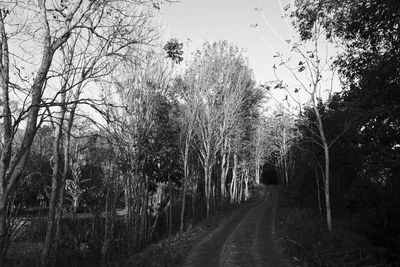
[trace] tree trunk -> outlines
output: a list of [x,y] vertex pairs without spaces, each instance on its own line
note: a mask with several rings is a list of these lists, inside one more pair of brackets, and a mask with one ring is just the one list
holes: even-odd
[[0,66],[0,114],[0,136],[1,136],[0,143],[1,158],[0,159],[0,266],[2,266],[3,260],[6,252],[8,231],[7,226],[7,210],[6,177],[11,157],[11,139],[12,135],[11,120],[11,112],[9,104],[9,64],[8,41],[5,28],[3,16],[3,10],[0,10],[0,32],[1,54],[0,62],[2,63]]
[[209,166],[208,162],[205,162],[204,170],[205,192],[206,204],[206,208],[207,218],[209,217],[210,209],[210,192],[209,185],[210,181],[209,176]]
[[231,188],[231,203],[234,203],[236,200],[237,182],[237,167],[238,161],[237,154],[238,153],[234,152],[234,158],[232,174]]
[[104,239],[103,244],[101,250],[101,266],[106,266],[107,254],[109,242],[109,227],[110,219],[109,212],[110,200],[109,202],[110,196],[110,189],[108,185],[107,188],[105,203],[105,218],[104,235]]
[[73,209],[73,213],[75,217],[77,214],[79,203],[79,194],[78,196],[74,196],[73,199],[73,204],[72,202]]
[[220,187],[221,193],[221,206],[222,204],[223,206],[226,195],[226,190],[225,183],[226,177],[225,175],[227,166],[226,165],[226,153],[222,153],[221,170],[221,189]]
[[257,185],[260,184],[260,160],[258,155],[256,159],[255,174],[255,181]]
[[283,131],[283,162],[284,174],[286,187],[289,187],[288,167],[287,160],[287,148],[286,133],[286,129],[284,126]]
[[8,232],[6,222],[6,199],[4,199],[4,193],[2,193],[0,188],[0,266],[2,266],[3,261],[7,244],[6,245],[7,236]]
[[170,177],[169,173],[168,175],[168,179],[169,195],[170,200],[169,201],[169,212],[167,220],[168,224],[168,231],[170,237],[172,233],[172,206],[173,202],[172,189]]
[[319,212],[322,220],[322,207],[321,202],[320,189],[320,185],[318,176],[318,172],[315,168],[315,174],[317,185],[317,194],[318,204]]
[[[56,226],[55,235],[56,251],[58,250],[58,246],[60,243],[61,219],[62,220],[64,208],[64,202],[65,182],[67,178],[69,173],[70,163],[70,155],[71,133],[72,129],[76,110],[82,86],[82,84],[80,84],[74,96],[74,101],[76,101],[71,108],[70,114],[67,120],[67,128],[65,132],[64,147],[64,155],[63,157],[64,163],[59,194],[59,198],[57,210],[56,215]],[[68,79],[66,77],[65,82],[66,83]],[[69,75],[68,73],[65,75]],[[66,114],[66,109],[65,112]]]
[[191,198],[192,214],[193,219],[195,216],[195,193],[192,192]]
[[227,137],[224,142],[223,148],[222,151],[221,173],[221,205],[223,205],[227,196],[226,184],[226,180],[229,168],[229,163],[230,149],[229,140]]
[[[55,243],[53,241],[55,231],[54,227],[59,189],[60,179],[59,171],[60,172],[61,153],[62,135],[62,131],[66,109],[66,81],[61,88],[60,102],[61,104],[60,109],[60,113],[56,121],[55,125],[53,147],[52,155],[53,159],[52,184],[51,197],[50,197],[48,218],[45,241],[41,257],[41,264],[43,267],[47,265],[50,254],[51,247],[51,243]],[[57,247],[56,245],[53,247]]]
[[[108,191],[107,196],[106,202],[107,200],[106,209],[106,217],[105,228],[104,239],[102,249],[102,256],[101,265],[103,266],[107,266],[108,252],[112,243],[113,239],[115,222],[116,214],[116,206],[120,193],[121,193],[118,179],[113,183],[117,183],[116,184],[114,188],[114,194],[111,205],[107,204],[110,200],[110,195],[111,187]],[[108,207],[111,206],[110,208]]]
[[[48,216],[46,233],[44,246],[42,251],[41,260],[41,264],[43,267],[47,265],[48,261],[48,257],[50,252],[54,231],[55,214],[57,205],[57,199],[59,187],[59,175],[60,153],[60,146],[62,134],[62,127],[64,114],[61,111],[60,117],[57,121],[55,130],[52,155],[53,159],[52,184],[51,196],[49,203],[49,211]],[[65,94],[64,96],[64,103],[65,101]]]
[[249,185],[248,187],[249,178],[248,171],[246,171],[244,179],[245,179],[245,200],[246,202],[249,198]]
[[182,234],[184,229],[184,217],[185,213],[186,199],[187,183],[189,174],[188,165],[189,149],[190,141],[190,137],[186,137],[184,155],[183,154],[184,174],[184,178],[182,192],[182,204],[180,218],[180,234]]
[[289,187],[289,181],[288,172],[288,168],[286,156],[285,154],[284,159],[284,171],[285,181],[286,187]]
[[329,148],[325,141],[324,147],[325,161],[325,192],[326,212],[326,216],[328,229],[331,233],[333,229],[332,224],[331,214],[330,195],[330,179],[330,167]]
[[330,232],[333,230],[332,223],[331,215],[330,196],[329,188],[330,170],[329,145],[328,144],[325,134],[322,121],[315,99],[314,94],[313,97],[313,108],[317,119],[319,132],[324,150],[325,168],[325,184],[324,189],[325,195],[326,211],[327,227]]

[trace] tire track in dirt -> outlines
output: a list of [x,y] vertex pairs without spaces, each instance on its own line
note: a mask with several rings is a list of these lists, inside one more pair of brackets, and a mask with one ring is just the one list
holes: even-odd
[[257,231],[256,237],[253,244],[253,249],[257,255],[256,266],[264,267],[287,267],[291,266],[288,260],[283,257],[281,250],[275,237],[275,217],[278,198],[279,193],[279,189],[275,186],[276,187],[270,187],[269,193],[271,194],[269,203],[265,203],[266,206],[263,211],[260,215],[258,220]]
[[269,186],[265,189],[263,198],[259,201],[255,203],[245,205],[237,210],[229,221],[209,235],[204,241],[197,245],[187,260],[185,266],[227,266],[231,267],[235,266],[246,267],[260,266],[273,267],[285,267],[290,266],[289,262],[283,257],[278,246],[274,236],[275,227],[274,226],[275,213],[278,197],[278,188],[275,186]]
[[232,234],[230,235],[225,244],[220,257],[221,259],[220,266],[236,266],[251,267],[256,265],[256,261],[257,257],[254,252],[253,245],[255,239],[257,234],[257,226],[258,222],[257,218],[262,212],[264,207],[264,203],[268,202],[270,192],[268,190],[258,205],[250,210],[242,220]]
[[260,200],[259,202],[246,204],[244,205],[234,212],[231,219],[225,224],[220,227],[213,232],[204,240],[195,247],[183,266],[192,267],[207,267],[220,266],[220,258],[221,252],[226,242],[229,237],[235,230],[240,223],[249,211],[260,204]]

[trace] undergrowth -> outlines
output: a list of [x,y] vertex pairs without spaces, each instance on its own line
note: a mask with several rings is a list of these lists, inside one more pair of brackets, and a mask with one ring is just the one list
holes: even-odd
[[324,218],[314,211],[310,209],[298,207],[292,197],[290,189],[282,188],[277,212],[276,223],[277,234],[281,245],[286,255],[291,261],[294,266],[389,266],[385,263],[384,254],[384,249],[371,246],[366,239],[352,232],[348,224],[342,221],[334,221],[334,229],[332,233],[327,230]]
[[131,256],[131,257],[111,263],[110,266],[130,266],[147,267],[180,266],[189,254],[193,246],[199,242],[228,218],[220,213],[219,215],[215,215],[200,223],[195,227],[188,230],[181,235],[176,235],[170,238],[161,241],[151,245],[144,251]]
[[[207,219],[203,220],[195,226],[188,229],[181,235],[176,235],[151,245],[143,252],[135,254],[128,258],[113,262],[109,266],[126,266],[149,267],[166,267],[181,266],[189,255],[193,247],[204,239],[210,233],[224,223],[229,220],[231,212],[235,209],[235,206],[228,206]],[[250,202],[261,200],[265,188],[261,186],[254,186],[250,188]]]

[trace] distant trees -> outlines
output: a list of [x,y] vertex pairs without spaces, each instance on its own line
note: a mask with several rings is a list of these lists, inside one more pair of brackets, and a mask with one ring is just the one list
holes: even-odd
[[301,138],[301,134],[300,130],[296,124],[296,118],[286,111],[282,109],[276,111],[264,119],[263,138],[264,162],[267,159],[274,164],[282,183],[284,183],[287,187],[290,185],[294,175],[294,167],[296,159],[295,156],[296,147]]

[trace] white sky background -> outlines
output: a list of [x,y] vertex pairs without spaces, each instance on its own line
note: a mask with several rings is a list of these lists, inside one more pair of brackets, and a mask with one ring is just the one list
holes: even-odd
[[[289,19],[284,17],[284,7],[291,3],[291,0],[183,0],[179,3],[164,4],[161,9],[161,21],[166,29],[164,38],[175,38],[184,43],[184,57],[186,62],[191,58],[190,54],[200,48],[204,41],[226,40],[244,49],[249,60],[249,65],[253,69],[256,81],[260,84],[276,80],[272,66],[280,62],[273,56],[278,52],[288,57],[292,56],[292,66],[296,66],[300,59],[290,52],[290,48],[285,40],[290,39],[296,41],[296,34]],[[290,72],[286,71],[282,67],[278,69],[278,77],[294,89],[298,84]],[[273,90],[274,100],[269,101],[273,106],[278,101],[283,103],[286,96],[285,91]],[[308,100],[309,96],[300,94],[300,102],[304,103]],[[339,91],[339,82],[335,78],[335,91]],[[334,49],[329,48],[331,55]],[[325,80],[332,75],[326,75]],[[322,86],[328,87],[330,83]],[[324,87],[321,91],[326,91]],[[296,105],[292,102],[291,106]]]
[[[187,58],[190,53],[200,48],[204,41],[227,40],[246,50],[251,66],[253,69],[257,82],[261,83],[275,79],[272,71],[273,61],[273,55],[277,52],[287,52],[286,44],[283,39],[290,39],[291,35],[289,28],[283,16],[280,6],[285,7],[291,0],[183,0],[179,3],[175,3],[168,5],[163,5],[161,11],[162,15],[161,20],[165,23],[166,31],[166,36],[176,38],[185,44],[184,57]],[[265,22],[261,12],[254,9],[262,7],[265,17],[272,28]],[[250,27],[255,24],[259,27]]]

